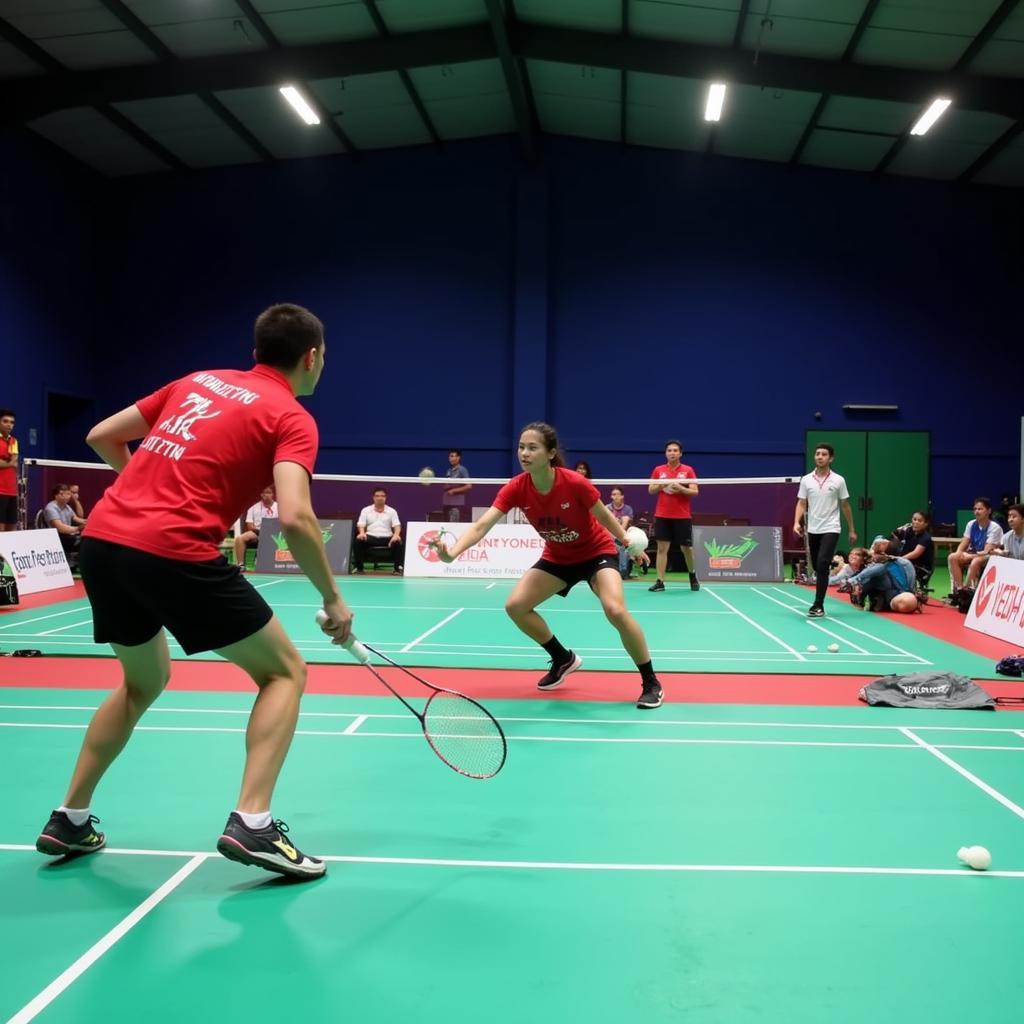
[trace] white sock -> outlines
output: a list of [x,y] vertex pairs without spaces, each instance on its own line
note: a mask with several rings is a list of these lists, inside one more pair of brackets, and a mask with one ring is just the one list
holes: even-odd
[[74,809],[62,806],[57,810],[63,812],[76,827],[83,825],[88,821],[91,815],[91,810],[89,807],[82,809]]
[[268,827],[271,823],[271,816],[269,810],[264,812],[250,813],[242,812],[236,810],[236,812],[243,821],[247,828],[254,830],[258,830]]

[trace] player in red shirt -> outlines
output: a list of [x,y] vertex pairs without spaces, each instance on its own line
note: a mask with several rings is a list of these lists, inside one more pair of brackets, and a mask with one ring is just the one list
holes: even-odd
[[552,690],[561,684],[567,675],[582,666],[582,658],[562,646],[536,608],[556,593],[565,598],[574,585],[585,580],[598,598],[608,620],[619,633],[624,648],[637,666],[642,678],[642,691],[636,706],[647,710],[661,705],[663,692],[654,672],[644,633],[626,608],[614,538],[625,544],[625,531],[603,503],[595,487],[585,477],[564,467],[555,430],[546,423],[534,422],[522,429],[517,455],[524,471],[500,489],[491,507],[466,530],[450,550],[442,540],[437,546],[439,558],[448,564],[479,541],[511,509],[518,506],[546,543],[540,560],[520,579],[505,605],[508,614],[519,629],[545,649],[551,658],[551,667],[538,683],[539,690]]
[[0,532],[17,529],[18,520],[18,507],[17,468],[19,453],[18,440],[11,435],[15,424],[15,413],[9,409],[0,409]]
[[692,525],[690,499],[699,493],[698,484],[681,482],[696,479],[696,474],[692,467],[681,463],[682,447],[679,441],[669,440],[665,449],[666,463],[653,469],[649,493],[658,495],[655,511],[655,538],[657,542],[656,566],[657,580],[648,590],[655,592],[665,591],[664,581],[670,548],[678,544],[683,552],[689,576],[691,590],[696,591],[701,589],[696,575],[692,541]]
[[[168,684],[171,668],[165,626],[188,654],[212,650],[249,673],[259,690],[248,724],[246,760],[238,803],[216,845],[227,858],[297,878],[316,878],[325,872],[324,862],[301,853],[286,836],[287,825],[270,817],[271,796],[293,735],[307,670],[303,660],[263,598],[219,552],[218,544],[250,496],[273,478],[282,528],[294,556],[320,594],[331,625],[324,629],[341,643],[350,634],[352,613],[339,593],[328,562],[310,496],[310,479],[319,441],[314,420],[295,398],[313,393],[324,366],[323,326],[312,313],[296,305],[275,305],[256,319],[253,370],[199,371],[171,383],[95,426],[86,441],[119,475],[92,512],[81,543],[80,568],[93,615],[95,641],[110,643],[123,668],[124,682],[99,708],[89,726],[62,806],[53,812],[37,841],[37,850],[48,855],[91,852],[104,846],[105,836],[94,830],[90,806],[95,787],[130,738],[137,721]],[[126,445],[143,438],[134,454]]]

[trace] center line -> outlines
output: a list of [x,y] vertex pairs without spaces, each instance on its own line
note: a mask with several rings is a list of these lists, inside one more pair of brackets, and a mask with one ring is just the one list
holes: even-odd
[[400,653],[406,653],[413,649],[417,644],[444,626],[462,612],[466,608],[458,608],[453,612],[435,625],[400,649]]

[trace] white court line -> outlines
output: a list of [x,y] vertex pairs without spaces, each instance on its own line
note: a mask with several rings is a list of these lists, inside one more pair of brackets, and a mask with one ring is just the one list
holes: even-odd
[[465,608],[458,608],[439,622],[416,638],[402,647],[399,653],[406,653],[410,651],[421,641],[441,628],[460,614]]
[[[926,659],[912,653],[884,639],[850,624],[843,619],[834,618],[830,619],[835,625],[859,634],[871,640],[888,647],[912,659],[919,664],[928,665],[933,664]],[[786,592],[777,588],[773,588],[777,592],[785,594]]]
[[56,612],[28,619],[24,619],[3,625],[0,625],[0,630],[12,629],[16,627],[28,626],[35,622],[39,622],[54,618],[72,614],[80,614],[83,610],[82,606],[71,609],[66,609],[60,612]]
[[705,585],[705,591],[755,628],[788,651],[798,660],[803,662],[807,661],[803,654],[769,631],[745,614],[741,612],[719,595],[710,587]]
[[[494,589],[492,588],[496,586],[496,582],[492,582],[483,589],[488,590]],[[499,609],[494,609],[497,610]]]
[[370,717],[364,714],[356,717],[350,725],[345,728],[342,732],[343,735],[353,735],[359,727]]
[[[1024,731],[1007,728],[943,725],[914,725],[902,726],[895,724],[785,722],[734,720],[698,720],[643,717],[622,719],[618,718],[566,718],[542,716],[502,716],[501,722],[579,725],[625,725],[639,728],[680,726],[685,727],[840,730],[890,732],[905,728],[920,732],[932,731],[1005,735],[1016,735],[1024,739]],[[299,718],[352,718],[408,720],[408,713],[379,713],[300,711]],[[214,709],[153,706],[146,711],[149,716],[161,713],[184,714],[222,714],[248,716],[252,710],[247,708],[226,708]],[[100,705],[48,705],[0,704],[0,710],[82,711],[95,712]]]
[[[44,636],[48,637],[60,632],[81,627],[87,627],[92,625],[91,615],[88,619],[78,622],[62,626],[49,630],[37,632],[31,635],[40,636]],[[87,642],[92,642],[91,636]]]
[[954,760],[945,754],[940,749],[917,736],[911,728],[900,727],[899,731],[929,752],[970,782],[975,785],[988,795],[1000,803],[1020,818],[1024,819],[1024,809],[985,782]]
[[141,920],[211,855],[205,853],[195,855],[169,879],[104,936],[9,1020],[6,1024],[27,1024],[32,1020]]
[[[909,876],[954,877],[963,879],[998,878],[1024,878],[1024,870],[991,870],[979,872],[963,868],[934,868],[879,866],[857,866],[657,863],[533,861],[329,855],[317,853],[318,857],[326,862],[391,866],[478,868],[506,870],[534,870],[623,872],[738,873]],[[162,856],[208,860],[218,856],[210,852],[114,848],[106,847],[95,856]],[[0,843],[0,852],[36,852],[34,846]]]
[[871,652],[834,632],[814,620],[806,618],[806,611],[790,603],[782,601],[756,588],[752,588],[754,593],[800,616],[805,617],[807,622],[816,629],[838,641],[841,641],[861,654],[869,655]]

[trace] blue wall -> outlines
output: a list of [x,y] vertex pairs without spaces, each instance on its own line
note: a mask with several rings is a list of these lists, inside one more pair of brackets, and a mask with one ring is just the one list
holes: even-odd
[[[103,182],[66,165],[29,140],[0,136],[0,336],[3,354],[0,366],[0,406],[13,408],[17,416],[15,432],[23,457],[46,457],[53,454],[47,442],[47,393],[53,392],[90,399],[98,393],[99,362],[93,327],[102,300],[96,255],[103,241],[97,234],[97,209],[106,201]],[[93,458],[83,441],[73,450],[62,453],[61,457],[71,459]],[[35,431],[36,441],[32,444],[30,431]]]
[[[807,429],[923,429],[932,431],[932,498],[943,519],[974,496],[1016,488],[1019,470],[1020,375],[1000,371],[1020,332],[1014,309],[1024,274],[1022,194],[811,170],[548,138],[540,168],[524,168],[514,138],[422,149],[122,181],[109,190],[61,184],[73,243],[62,274],[101,268],[104,372],[94,387],[104,414],[180,372],[247,362],[253,316],[270,301],[302,301],[322,316],[328,327],[328,370],[310,406],[321,424],[323,472],[407,474],[426,464],[442,467],[448,445],[461,446],[474,475],[508,474],[517,427],[542,416],[557,424],[572,458],[587,457],[599,476],[645,476],[669,437],[682,437],[689,457],[703,475],[771,475],[801,472]],[[103,201],[104,238],[89,251],[90,212],[77,208],[76,188],[91,188]],[[846,402],[899,404],[896,416],[852,420],[840,408]],[[37,295],[51,279],[45,245],[23,279],[26,296]],[[81,325],[65,311],[49,321],[54,344],[76,345]],[[51,372],[30,350],[21,371],[36,386]],[[0,315],[38,334],[23,299]],[[8,267],[18,248],[4,242],[0,301],[12,292]],[[19,212],[18,237],[35,230],[37,216]]]

